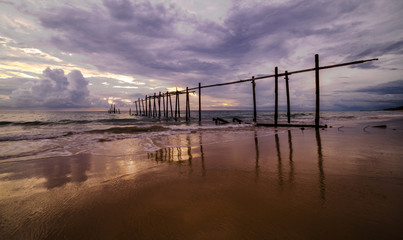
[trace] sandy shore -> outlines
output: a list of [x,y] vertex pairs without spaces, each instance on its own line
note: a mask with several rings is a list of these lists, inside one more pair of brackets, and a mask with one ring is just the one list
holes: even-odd
[[401,142],[403,131],[400,120],[388,124],[388,128],[376,128],[360,125],[328,128],[324,130],[306,129],[275,129],[260,128],[231,131],[199,131],[181,135],[160,137],[152,140],[156,145],[169,146],[153,152],[145,152],[138,148],[140,139],[131,139],[93,144],[92,151],[71,156],[2,163],[0,173],[0,239],[381,239],[401,239],[403,235],[403,167]]

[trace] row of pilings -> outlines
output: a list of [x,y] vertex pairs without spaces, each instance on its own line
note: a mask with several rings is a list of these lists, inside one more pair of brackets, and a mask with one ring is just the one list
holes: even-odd
[[[155,93],[152,95],[146,95],[144,99],[139,98],[135,102],[135,115],[157,118],[161,119],[161,117],[168,118],[172,118],[177,121],[180,116],[180,106],[179,95],[186,94],[186,104],[185,109],[186,121],[190,121],[190,110],[189,93],[193,93],[198,89],[199,107],[198,105],[199,118],[199,122],[201,122],[201,111],[202,107],[201,96],[201,89],[206,88],[222,86],[233,84],[237,84],[245,82],[252,82],[253,104],[253,122],[258,125],[262,126],[277,127],[287,126],[296,127],[326,127],[320,125],[320,70],[346,66],[365,63],[366,62],[378,60],[377,58],[364,60],[360,60],[331,65],[323,66],[319,66],[319,55],[315,54],[315,67],[311,68],[293,71],[286,71],[282,73],[278,72],[278,67],[274,67],[274,74],[265,76],[255,77],[253,76],[248,79],[202,86],[200,82],[197,87],[190,88],[186,86],[186,90],[179,90]],[[315,77],[314,81],[315,85],[315,114],[314,125],[305,125],[291,124],[289,80],[291,75],[308,72],[315,71]],[[274,124],[257,124],[256,95],[256,80],[268,79],[266,78],[274,78],[275,89],[274,96]],[[278,86],[280,77],[284,77],[285,82],[287,105],[287,124],[278,124],[278,100],[279,99]],[[175,107],[172,106],[172,97],[174,95]]]
[[[189,94],[195,91],[189,91],[188,88],[186,90],[174,91],[168,92],[170,91],[164,92],[154,93],[154,95],[147,95],[142,99],[138,98],[138,100],[134,102],[135,104],[135,115],[142,116],[157,118],[161,119],[161,117],[168,118],[172,118],[178,120],[181,116],[180,104],[180,100],[179,96],[186,93],[186,114],[186,121],[190,121],[190,101]],[[175,102],[174,108],[172,102],[172,95]]]

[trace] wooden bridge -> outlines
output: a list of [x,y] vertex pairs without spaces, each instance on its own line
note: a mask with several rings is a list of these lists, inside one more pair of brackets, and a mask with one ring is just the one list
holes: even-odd
[[[216,87],[247,82],[252,82],[253,104],[253,122],[258,126],[281,127],[327,127],[319,125],[320,115],[320,70],[347,66],[352,65],[361,64],[367,62],[379,60],[377,58],[364,60],[360,60],[331,65],[323,66],[319,66],[319,55],[315,54],[315,67],[311,68],[293,71],[290,72],[286,71],[282,73],[278,72],[278,67],[275,66],[274,73],[275,74],[257,77],[252,76],[251,78],[236,81],[207,85],[202,86],[200,82],[197,87],[188,88],[187,86],[185,90],[168,91],[163,93],[159,92],[152,95],[146,95],[145,98],[135,101],[135,115],[157,118],[173,118],[177,121],[180,116],[180,106],[179,95],[186,94],[186,121],[190,121],[190,108],[189,93],[192,93],[198,90],[198,94],[199,102],[198,106],[199,116],[199,122],[201,122],[201,111],[202,107],[201,96],[201,89],[206,88]],[[315,72],[315,93],[316,97],[315,120],[315,125],[300,125],[290,124],[291,115],[290,110],[289,77],[288,76],[313,71]],[[275,90],[275,98],[274,123],[268,124],[257,123],[256,99],[256,95],[255,91],[256,87],[256,81],[265,79],[274,78]],[[287,120],[288,124],[278,124],[278,78],[284,76],[286,86],[287,108]],[[175,96],[175,108],[172,107],[172,96]]]

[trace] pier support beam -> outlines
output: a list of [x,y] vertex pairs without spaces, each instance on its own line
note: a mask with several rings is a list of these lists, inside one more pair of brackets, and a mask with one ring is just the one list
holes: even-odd
[[274,122],[275,126],[277,126],[278,122],[278,67],[275,67],[275,105]]
[[171,118],[173,118],[173,112],[172,103],[171,94],[167,95],[169,96],[170,107],[171,113]]
[[142,114],[142,99],[138,98],[139,106],[139,113],[141,117]]
[[290,122],[290,103],[289,86],[289,80],[288,73],[289,72],[285,71],[285,77],[286,87],[287,103],[287,118],[289,124]]
[[180,96],[179,95],[181,94],[177,93],[178,108],[178,118],[180,118]]
[[156,106],[156,93],[154,93],[153,100],[153,117],[156,117],[157,113]]
[[188,87],[186,87],[186,121],[188,122],[190,119],[190,109],[189,94]]
[[149,102],[148,100],[149,104],[149,117],[152,117],[152,108],[151,97],[153,96],[149,96]]
[[319,81],[319,56],[317,53],[315,56],[315,76],[316,94],[316,106],[315,119],[315,123],[316,127],[319,127],[319,123],[320,115],[319,111],[320,107],[320,98]]
[[163,107],[163,116],[166,117],[166,111],[165,108],[166,110],[165,99],[165,95],[166,94],[162,93]]
[[199,123],[201,123],[201,85],[200,81],[198,85],[199,95]]
[[148,116],[148,108],[147,95],[145,97],[145,116]]
[[177,122],[178,112],[178,94],[176,90],[175,97],[175,119]]
[[158,99],[158,117],[160,120],[161,116],[161,92],[159,92]]
[[252,76],[252,82],[253,98],[253,122],[256,123],[257,119],[256,103],[256,95],[255,91],[256,85],[254,78],[254,76]]

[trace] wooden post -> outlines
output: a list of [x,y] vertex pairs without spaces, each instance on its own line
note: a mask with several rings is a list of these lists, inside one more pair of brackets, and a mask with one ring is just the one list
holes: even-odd
[[144,100],[145,99],[141,99],[142,103],[142,111],[143,109],[142,115],[146,114],[145,113]]
[[151,97],[153,96],[149,96],[149,102],[148,100],[149,104],[149,117],[152,117],[152,108]]
[[160,120],[161,116],[161,92],[159,92],[158,101],[158,117]]
[[288,73],[289,72],[285,71],[285,77],[286,87],[287,103],[287,118],[289,124],[290,122],[290,104],[289,87],[289,80]]
[[178,92],[177,93],[178,110],[178,118],[180,118],[180,96]]
[[141,117],[142,113],[142,101],[139,97],[138,99],[139,105],[139,114]]
[[198,88],[199,92],[199,124],[201,121],[201,83],[199,82],[198,86],[199,90]]
[[145,116],[148,116],[148,108],[147,95],[145,97]]
[[166,117],[166,109],[165,98],[165,94],[166,93],[162,92],[162,96],[163,104],[162,102],[163,108],[162,112],[163,110],[163,116]]
[[176,90],[175,97],[175,120],[177,120],[178,106],[178,94]]
[[190,119],[190,110],[189,95],[189,89],[190,88],[186,87],[186,121],[187,123]]
[[319,110],[320,104],[320,99],[319,82],[319,56],[317,53],[315,56],[315,76],[316,94],[316,108],[315,119],[315,123],[316,127],[319,127],[319,121],[320,117]]
[[169,106],[168,101],[169,103],[169,96],[170,98],[169,93],[167,90],[166,97],[166,116],[168,119],[169,115]]
[[275,114],[274,118],[275,122],[275,126],[277,126],[278,122],[278,67],[275,67]]
[[154,93],[153,102],[153,117],[156,117],[157,113],[156,115],[156,93]]
[[170,110],[171,110],[171,118],[173,118],[173,112],[172,103],[171,94],[169,94]]
[[[131,116],[131,107],[129,110],[129,116]],[[137,103],[135,101],[136,106],[137,108]]]
[[252,82],[253,98],[253,115],[254,113],[253,122],[255,123],[257,122],[257,118],[256,103],[256,95],[255,91],[256,85],[254,78],[254,76],[252,76]]

